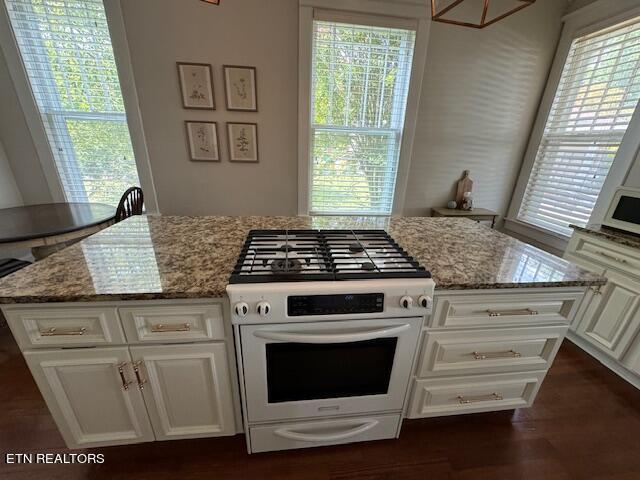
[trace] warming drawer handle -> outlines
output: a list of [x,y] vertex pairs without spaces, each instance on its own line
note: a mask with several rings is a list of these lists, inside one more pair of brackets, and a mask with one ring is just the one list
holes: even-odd
[[[319,434],[298,432],[284,428],[278,429],[274,431],[274,434],[283,438],[296,441],[309,442],[326,442],[343,440],[357,436],[369,430],[379,424],[378,420],[371,420],[356,425],[355,428],[349,428],[348,430],[336,433],[324,434]],[[345,426],[351,427],[354,424],[351,422]]]
[[347,333],[318,333],[286,332],[278,331],[258,330],[254,332],[255,336],[263,339],[277,341],[301,343],[323,344],[332,343],[342,343],[362,341],[379,338],[387,337],[408,330],[411,324],[402,324],[387,327]]

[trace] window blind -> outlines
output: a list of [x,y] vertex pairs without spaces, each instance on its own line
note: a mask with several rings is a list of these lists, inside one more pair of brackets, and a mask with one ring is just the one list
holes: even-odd
[[575,39],[572,44],[546,124],[518,216],[520,220],[567,236],[571,234],[570,224],[585,226],[589,219],[640,97],[640,17],[598,32]]
[[36,104],[40,114],[66,199],[71,202],[89,201],[116,204],[127,187],[139,184],[112,47],[102,0],[5,0],[11,24]]
[[314,20],[313,29],[311,149],[310,214],[390,214],[392,209],[415,41],[415,30],[409,29]]

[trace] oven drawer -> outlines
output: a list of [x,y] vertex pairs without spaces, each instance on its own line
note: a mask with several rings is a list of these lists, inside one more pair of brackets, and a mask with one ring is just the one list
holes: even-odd
[[9,309],[5,312],[15,338],[23,351],[32,348],[43,348],[97,346],[120,344],[126,343],[116,309],[108,307],[55,307],[51,308],[29,308]]
[[420,378],[447,375],[461,375],[485,373],[496,373],[529,370],[545,370],[549,368],[569,327],[563,326],[551,326],[548,327],[500,329],[469,331],[427,331],[424,338],[422,354],[417,373]]
[[362,417],[354,417],[331,420],[291,423],[274,425],[250,427],[249,429],[251,448],[252,453],[291,449],[295,449],[375,440],[396,438],[398,433],[402,415],[382,415]]
[[538,325],[547,323],[569,323],[584,292],[521,293],[514,290],[506,293],[496,293],[490,292],[456,295],[438,294],[433,314],[429,322],[429,327],[433,328],[466,327],[518,325]]
[[207,305],[163,305],[121,308],[119,309],[127,339],[131,343],[169,343],[220,340],[225,338],[222,304],[211,304]]
[[533,402],[546,373],[545,371],[524,373],[492,375],[480,375],[456,378],[415,380],[407,418],[417,418],[492,411],[529,407]]

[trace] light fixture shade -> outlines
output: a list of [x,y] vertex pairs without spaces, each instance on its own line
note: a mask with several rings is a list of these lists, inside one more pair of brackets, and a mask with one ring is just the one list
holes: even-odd
[[537,0],[431,0],[432,20],[438,22],[480,29],[484,28],[497,22],[535,3]]

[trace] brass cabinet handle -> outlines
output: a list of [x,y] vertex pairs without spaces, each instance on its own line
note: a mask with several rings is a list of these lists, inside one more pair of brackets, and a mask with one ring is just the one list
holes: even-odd
[[503,352],[495,352],[485,353],[474,351],[472,354],[476,360],[494,359],[503,358],[519,358],[522,356],[521,353],[515,351],[513,349]]
[[539,315],[539,311],[528,308],[523,309],[501,310],[495,310],[489,309],[485,312],[491,317],[509,316],[532,315]]
[[597,254],[608,259],[612,260],[616,262],[625,264],[629,262],[625,259],[621,258],[611,255],[606,252],[602,251],[596,251]]
[[68,328],[64,328],[60,329],[56,327],[52,327],[45,330],[40,330],[39,332],[41,336],[73,336],[84,335],[87,331],[86,327]]
[[168,324],[170,325],[162,324],[156,324],[151,326],[151,332],[155,333],[164,332],[186,332],[191,330],[191,326],[188,322],[183,324]]
[[130,386],[133,382],[132,381],[128,381],[125,374],[124,369],[127,364],[127,362],[123,362],[117,365],[116,364],[122,383],[122,387],[125,391],[129,389],[129,384]]
[[476,402],[487,401],[497,401],[504,400],[503,394],[495,393],[496,392],[487,395],[471,396],[466,397],[462,395],[458,395],[457,398],[460,404],[468,404]]
[[144,386],[147,382],[147,380],[142,374],[140,367],[144,362],[142,361],[137,361],[132,363],[134,372],[136,376],[140,390],[144,390]]

